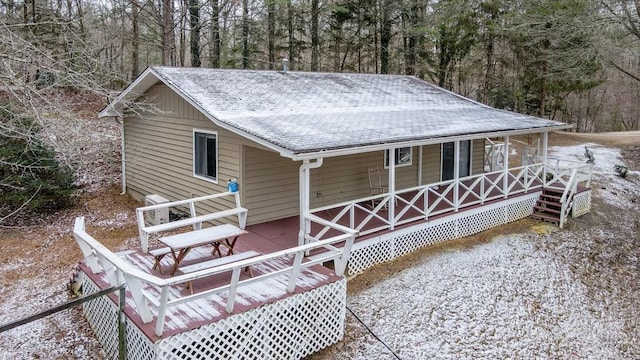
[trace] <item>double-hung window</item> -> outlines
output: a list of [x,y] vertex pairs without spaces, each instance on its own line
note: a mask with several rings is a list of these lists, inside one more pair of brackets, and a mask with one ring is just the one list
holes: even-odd
[[194,130],[193,134],[193,166],[194,176],[202,178],[211,181],[217,182],[218,178],[218,157],[217,134],[216,132],[200,130]]
[[[406,166],[410,166],[412,163],[412,147],[404,147],[400,148],[395,148],[395,163],[396,167]],[[389,150],[385,150],[384,168],[389,168]]]

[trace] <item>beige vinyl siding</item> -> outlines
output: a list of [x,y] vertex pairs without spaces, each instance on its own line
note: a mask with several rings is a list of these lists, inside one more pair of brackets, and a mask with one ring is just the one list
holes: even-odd
[[474,139],[472,142],[472,155],[471,153],[472,161],[472,165],[471,174],[473,175],[480,174],[484,173],[484,139]]
[[244,206],[249,209],[248,218],[248,224],[254,224],[287,217],[298,215],[299,211],[299,168],[301,163],[282,157],[277,153],[248,146],[243,147],[244,168],[241,191],[244,195]]
[[[244,182],[245,204],[249,211],[248,223],[253,224],[298,215],[299,211],[299,169],[302,163],[289,160],[276,153],[247,146],[244,149]],[[310,207],[315,208],[369,196],[368,166],[379,166],[383,184],[388,184],[388,170],[383,167],[384,153],[380,151],[339,157],[326,158],[320,168],[311,170],[310,187]],[[414,148],[412,165],[396,168],[396,183],[398,189],[417,186],[417,166],[418,158],[417,148]]]
[[[312,208],[333,204],[365,197],[370,195],[368,168],[377,166],[380,171],[382,185],[388,185],[388,169],[384,169],[384,151],[375,152],[328,158],[324,160],[322,167],[311,171],[310,198]],[[418,153],[417,148],[413,148],[411,166],[396,167],[396,189],[402,189],[417,186],[418,172]]]
[[422,183],[423,185],[440,182],[441,162],[441,144],[435,144],[433,145],[429,145],[423,146],[422,173]]
[[[237,135],[215,126],[210,120],[205,118],[202,114],[164,85],[157,85],[149,90],[147,96],[156,102],[162,114],[146,114],[141,118],[125,117],[125,156],[127,189],[135,199],[142,200],[145,195],[153,193],[158,194],[170,200],[176,200],[226,191],[228,179],[239,178],[241,142]],[[208,181],[193,176],[193,135],[194,129],[217,131],[218,157],[218,184]]]

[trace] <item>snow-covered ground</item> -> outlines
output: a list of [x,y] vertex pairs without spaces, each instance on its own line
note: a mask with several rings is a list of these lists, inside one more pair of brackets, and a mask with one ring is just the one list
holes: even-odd
[[[534,225],[536,231],[499,236],[472,247],[445,247],[424,256],[416,264],[349,297],[347,306],[402,359],[503,359],[507,358],[594,359],[620,359],[639,358],[637,310],[632,300],[640,295],[637,285],[623,283],[625,278],[638,279],[637,258],[613,260],[611,268],[617,268],[615,272],[605,274],[599,279],[597,263],[586,259],[598,250],[594,238],[600,239],[606,246],[594,256],[599,257],[619,253],[614,240],[634,230],[618,226],[605,229],[599,227],[596,213],[592,229],[587,221],[561,231],[549,225]],[[623,164],[619,149],[588,144],[597,159],[594,168],[594,196],[600,196],[614,216],[614,210],[624,214],[631,210],[630,220],[637,217],[639,208],[631,199],[640,195],[637,172],[630,174],[628,179],[622,179],[613,170],[614,164]],[[349,315],[345,341],[312,358],[315,359],[392,359],[396,358],[379,341],[365,332],[353,316]],[[550,147],[550,155],[563,159],[584,162],[584,146]],[[627,271],[619,276],[616,271]],[[610,283],[617,278],[620,283]]]
[[[622,163],[619,149],[595,145],[591,146],[597,160],[594,169],[594,207],[592,213],[570,221],[564,230],[531,221],[535,227],[524,232],[500,236],[457,246],[438,247],[422,252],[415,266],[408,267],[393,276],[379,276],[374,284],[348,296],[348,306],[403,359],[500,359],[504,358],[597,359],[640,359],[640,323],[637,315],[640,308],[639,231],[640,189],[638,172],[631,173],[627,179],[620,178],[613,170],[613,165]],[[68,300],[65,288],[70,268],[59,264],[73,263],[80,255],[69,236],[71,222],[52,224],[28,236],[29,242],[13,241],[15,247],[10,249],[11,230],[5,233],[3,252],[0,257],[0,325]],[[0,359],[102,359],[102,354],[98,344],[78,310],[63,312],[0,334]],[[393,359],[392,354],[376,340],[348,312],[345,340],[311,357],[315,359]],[[100,198],[98,206],[84,205],[78,212],[92,217],[102,230],[129,226],[135,234],[134,217],[126,206]],[[552,147],[551,154],[569,160],[584,161],[582,146]],[[21,253],[27,254],[19,260],[8,257]],[[108,216],[99,212],[98,208],[109,211]],[[368,275],[362,275],[351,281],[356,282]]]

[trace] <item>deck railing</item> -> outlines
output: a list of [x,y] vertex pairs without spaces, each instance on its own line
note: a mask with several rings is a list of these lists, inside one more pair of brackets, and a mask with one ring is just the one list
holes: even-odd
[[[544,165],[540,163],[511,168],[506,172],[502,170],[398,190],[394,194],[386,193],[322,207],[310,210],[312,214],[336,214],[328,221],[358,231],[359,235],[364,235],[383,230],[392,229],[396,226],[420,220],[426,220],[434,216],[456,211],[483,203],[517,194],[524,193],[542,188],[543,184]],[[389,206],[392,201],[394,206],[394,216],[390,217]],[[324,227],[327,232],[329,224]]]
[[[227,294],[226,312],[233,312],[238,288],[280,276],[288,276],[287,292],[292,293],[295,289],[301,271],[317,264],[334,261],[336,275],[342,276],[349,258],[351,246],[355,237],[355,231],[327,223],[311,216],[310,218],[332,227],[338,233],[327,237],[315,236],[311,243],[277,252],[259,256],[229,264],[163,279],[145,272],[117,256],[86,232],[83,216],[76,218],[74,229],[74,237],[83,253],[86,263],[94,274],[103,273],[111,286],[125,283],[132,296],[135,307],[143,322],[148,323],[155,321],[155,333],[160,337],[163,333],[167,311],[170,307],[208,297]],[[221,286],[190,295],[182,295],[191,281],[225,272],[232,272],[230,283]],[[293,257],[293,263],[274,269],[270,266],[264,267],[272,270],[251,278],[240,280],[240,272],[248,266],[272,263]],[[312,259],[305,259],[304,254],[315,249],[328,247],[332,250]],[[337,243],[345,243],[343,248],[332,247]],[[154,319],[152,309],[155,309],[157,314]]]
[[559,159],[550,159],[545,167],[545,187],[552,188],[562,191],[562,195],[560,201],[561,206],[559,223],[559,227],[563,228],[573,203],[574,196],[577,192],[579,186],[589,188],[592,176],[593,164]]
[[573,180],[578,185],[586,187],[590,186],[592,175],[593,164],[586,163],[582,162],[550,158],[545,165],[545,187],[561,189],[564,190],[569,183],[575,170],[575,177]]

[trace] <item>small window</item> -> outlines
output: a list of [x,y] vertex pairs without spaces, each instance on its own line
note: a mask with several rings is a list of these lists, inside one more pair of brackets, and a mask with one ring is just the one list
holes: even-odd
[[[395,163],[396,167],[406,166],[410,166],[412,163],[412,147],[404,147],[400,148],[395,148]],[[387,168],[389,167],[389,150],[385,150],[384,167]]]
[[217,133],[213,132],[196,131],[194,133],[194,167],[194,176],[217,182],[218,174],[217,141]]

